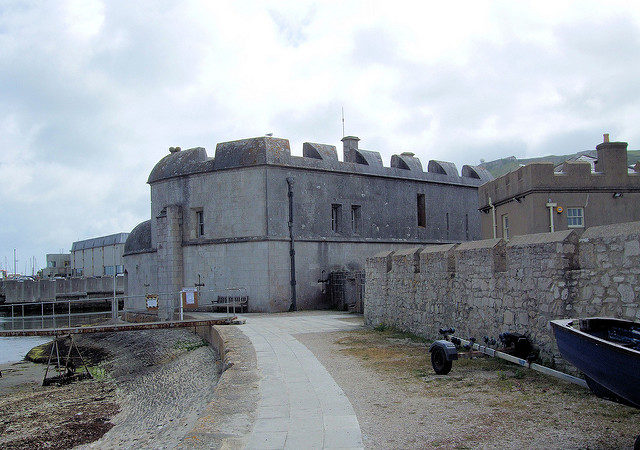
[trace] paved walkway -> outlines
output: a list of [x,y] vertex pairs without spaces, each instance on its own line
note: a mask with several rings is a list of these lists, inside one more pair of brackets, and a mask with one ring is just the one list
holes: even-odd
[[258,404],[257,418],[246,448],[363,448],[362,437],[358,421],[351,404],[345,394],[324,367],[306,347],[293,336],[298,333],[325,332],[353,329],[361,325],[350,320],[347,314],[332,312],[328,313],[300,313],[289,315],[242,315],[247,319],[246,324],[238,328],[251,340],[256,352],[258,368],[261,376],[260,387],[261,398]]

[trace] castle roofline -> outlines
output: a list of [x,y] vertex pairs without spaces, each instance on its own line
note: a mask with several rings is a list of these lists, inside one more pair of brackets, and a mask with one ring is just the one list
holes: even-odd
[[358,137],[344,137],[344,154],[343,161],[338,160],[336,147],[332,145],[304,142],[303,147],[303,156],[291,156],[289,140],[267,136],[259,137],[219,143],[216,147],[215,158],[209,157],[205,149],[201,147],[184,150],[172,147],[169,154],[160,160],[152,170],[147,182],[151,184],[162,180],[199,173],[236,168],[265,165],[285,166],[341,172],[351,172],[365,175],[384,176],[477,186],[492,179],[489,172],[478,166],[463,166],[461,176],[453,163],[440,161],[429,161],[427,171],[424,173],[421,161],[410,152],[405,152],[391,157],[391,163],[389,167],[384,166],[379,152],[358,149]]

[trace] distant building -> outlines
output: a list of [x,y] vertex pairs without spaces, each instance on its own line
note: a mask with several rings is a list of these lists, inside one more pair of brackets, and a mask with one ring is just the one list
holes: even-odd
[[71,255],[66,253],[64,254],[46,254],[46,267],[42,271],[42,278],[65,277],[71,275]]
[[71,276],[78,277],[90,277],[111,276],[115,273],[124,273],[124,268],[122,256],[124,251],[124,246],[129,233],[119,233],[117,234],[74,242],[71,249]]
[[145,310],[144,294],[159,293],[167,309],[177,302],[177,291],[203,283],[200,304],[209,304],[233,289],[242,289],[249,295],[249,311],[287,311],[292,304],[295,292],[297,309],[328,307],[323,282],[333,270],[362,271],[366,257],[383,250],[426,243],[443,243],[479,239],[480,233],[477,192],[478,186],[492,177],[487,171],[479,167],[463,166],[461,175],[452,163],[431,160],[425,172],[419,159],[407,152],[391,156],[391,167],[384,167],[379,153],[358,148],[358,137],[343,137],[343,161],[339,161],[335,146],[304,142],[302,157],[291,155],[288,140],[269,137],[261,137],[217,144],[214,159],[202,148],[183,150],[174,147],[152,170],[148,179],[151,189],[151,218],[134,228],[125,245],[125,263],[128,276],[128,295],[137,296],[126,303],[129,310]]
[[554,171],[553,163],[530,163],[479,187],[482,238],[508,238],[512,236],[573,229],[580,231],[587,227],[640,220],[640,166],[627,167],[627,142],[609,142],[609,135],[605,134],[603,143],[596,145],[597,154],[596,159],[584,154],[575,161],[567,161]]

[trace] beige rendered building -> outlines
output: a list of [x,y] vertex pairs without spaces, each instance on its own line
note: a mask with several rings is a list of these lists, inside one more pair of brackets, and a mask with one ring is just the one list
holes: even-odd
[[74,242],[71,251],[71,275],[75,277],[90,277],[113,276],[114,272],[118,273],[124,273],[123,259],[124,245],[129,233],[118,233],[111,235]]
[[70,254],[46,254],[46,261],[47,265],[42,271],[42,277],[44,278],[63,277],[68,277],[71,273],[71,267]]
[[553,163],[531,163],[479,187],[479,199],[481,215],[481,233],[483,239],[498,238],[508,238],[512,236],[575,229],[579,231],[587,227],[623,222],[640,221],[640,168],[638,164],[633,168],[627,167],[627,142],[609,142],[609,135],[605,134],[603,143],[597,145],[597,160],[593,171],[590,162],[565,162],[561,171],[555,173]]

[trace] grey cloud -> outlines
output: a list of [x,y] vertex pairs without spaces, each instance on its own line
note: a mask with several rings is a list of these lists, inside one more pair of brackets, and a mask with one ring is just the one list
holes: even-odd
[[315,5],[312,5],[305,14],[304,17],[300,18],[287,14],[287,11],[281,11],[274,9],[269,9],[268,11],[269,15],[276,26],[280,34],[288,44],[294,47],[298,47],[308,39],[306,28],[313,20],[316,13],[316,9]]

